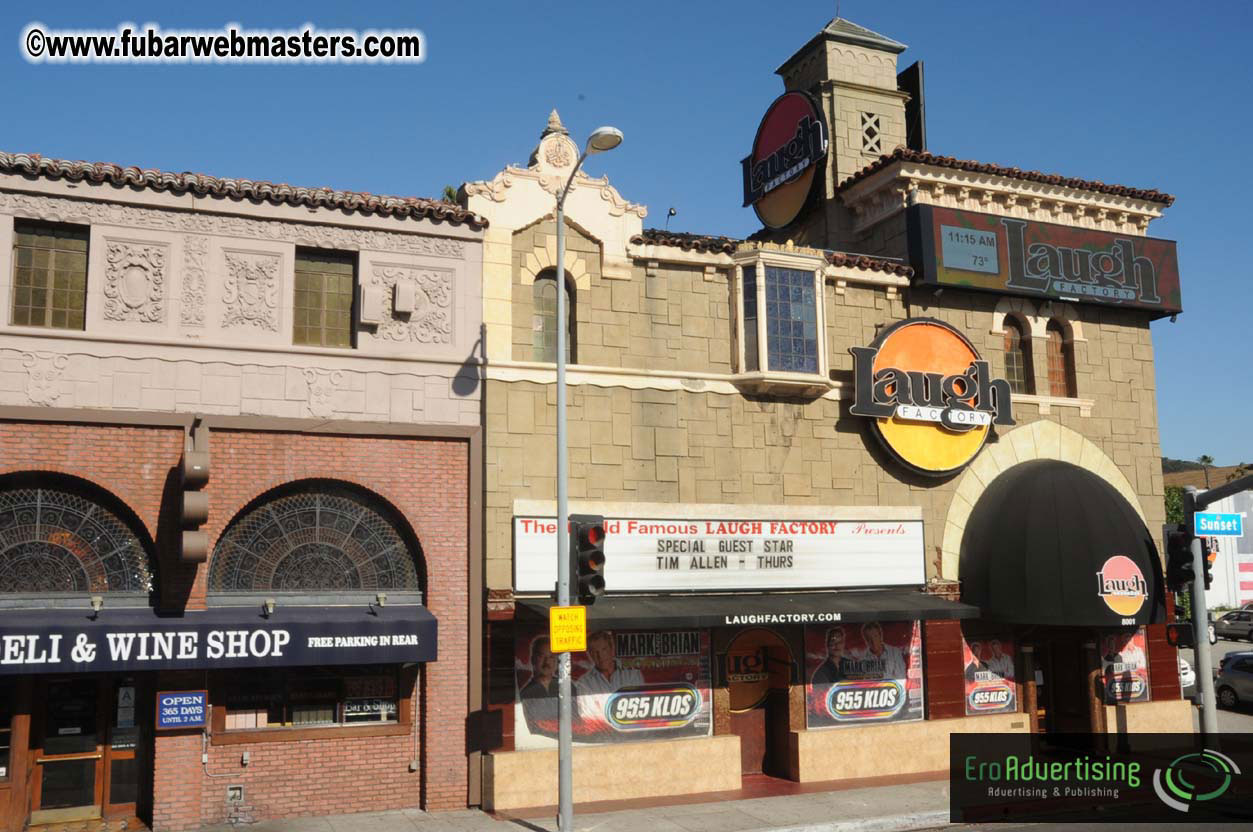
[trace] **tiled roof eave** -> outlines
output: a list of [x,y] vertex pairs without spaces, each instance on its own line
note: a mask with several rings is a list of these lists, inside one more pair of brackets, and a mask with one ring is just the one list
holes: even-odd
[[48,158],[37,154],[17,154],[0,151],[0,173],[50,180],[114,185],[168,193],[219,197],[312,208],[328,208],[404,219],[411,218],[462,225],[478,230],[487,227],[486,219],[455,204],[425,198],[389,196],[324,188],[297,187],[281,183],[233,178],[222,178],[189,172],[179,173],[110,164]]

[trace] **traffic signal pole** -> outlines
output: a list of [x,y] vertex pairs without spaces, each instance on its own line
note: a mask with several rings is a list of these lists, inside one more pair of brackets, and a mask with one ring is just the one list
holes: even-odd
[[[1212,671],[1212,655],[1208,632],[1208,609],[1205,596],[1205,559],[1202,542],[1198,537],[1192,536],[1189,543],[1192,556],[1194,578],[1191,587],[1191,608],[1194,637],[1194,658],[1196,662],[1197,686],[1201,699],[1200,727],[1202,737],[1209,737],[1218,733],[1217,722],[1216,701]],[[1197,490],[1189,486],[1183,494],[1185,522],[1189,531],[1193,531],[1197,506]]]
[[1191,536],[1190,545],[1193,564],[1192,596],[1191,601],[1195,645],[1194,656],[1196,660],[1197,684],[1201,699],[1201,735],[1205,737],[1217,735],[1217,711],[1212,668],[1212,655],[1208,632],[1208,610],[1205,597],[1205,582],[1206,566],[1202,542],[1195,534],[1195,514],[1225,497],[1253,488],[1253,475],[1249,475],[1219,487],[1202,492],[1191,486],[1186,488],[1183,495],[1185,526]]

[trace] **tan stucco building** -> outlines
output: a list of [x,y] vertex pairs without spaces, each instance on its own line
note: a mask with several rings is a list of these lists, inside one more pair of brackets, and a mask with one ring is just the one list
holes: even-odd
[[[606,180],[577,174],[567,202],[566,261],[556,264],[554,199],[580,152],[554,112],[527,164],[463,187],[465,206],[488,219],[482,259],[487,375],[485,392],[485,543],[489,661],[487,706],[501,713],[500,745],[484,756],[484,804],[499,809],[555,803],[556,757],[544,696],[551,670],[543,626],[556,543],[542,519],[555,517],[554,300],[560,271],[570,300],[570,510],[607,517],[607,595],[590,608],[591,629],[612,631],[592,653],[575,655],[577,801],[738,789],[742,775],[757,771],[806,782],[945,770],[951,731],[1190,730],[1190,706],[1180,699],[1175,652],[1164,643],[1160,567],[1152,539],[1164,518],[1150,322],[1179,303],[1172,248],[1159,260],[1139,256],[1150,224],[1172,201],[1170,195],[932,155],[910,126],[920,92],[898,77],[901,44],[837,18],[779,68],[786,91],[804,92],[825,124],[816,179],[796,220],[745,240],[643,229],[646,212]],[[988,362],[972,431],[937,421],[950,403],[973,394],[978,362]],[[674,718],[641,723],[653,688],[690,693],[692,706]],[[964,356],[951,373],[970,372],[947,400],[939,390],[951,372],[932,360],[952,348]],[[1014,277],[1014,233],[1021,228],[1038,261]],[[841,697],[856,687],[875,689],[876,708]],[[992,257],[967,268],[955,262],[982,245]],[[894,388],[875,356],[900,359]],[[1117,542],[1086,532],[1104,517]],[[898,409],[888,417],[850,413],[882,406]],[[876,349],[859,370],[853,349]],[[913,407],[901,391],[915,370]],[[1048,282],[1047,257],[1064,265]]]

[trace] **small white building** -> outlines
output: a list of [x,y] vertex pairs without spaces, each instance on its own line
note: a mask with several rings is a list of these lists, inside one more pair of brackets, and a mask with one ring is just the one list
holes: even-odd
[[1253,492],[1245,491],[1208,506],[1206,511],[1222,513],[1239,513],[1244,515],[1243,537],[1226,536],[1209,538],[1210,549],[1218,553],[1212,567],[1213,582],[1206,595],[1207,604],[1211,609],[1219,607],[1238,607],[1253,601],[1253,531],[1250,527],[1250,521],[1253,517]]

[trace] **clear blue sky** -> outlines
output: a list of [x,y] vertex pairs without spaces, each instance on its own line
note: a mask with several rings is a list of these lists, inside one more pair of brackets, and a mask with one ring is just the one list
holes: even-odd
[[[655,3],[164,3],[80,3],[4,4],[0,17],[0,75],[5,93],[0,148],[63,157],[406,195],[438,195],[443,185],[488,177],[507,163],[524,163],[552,106],[577,135],[608,122],[625,131],[625,145],[588,165],[594,176],[606,172],[626,197],[650,206],[646,225],[662,225],[668,206],[678,208],[671,228],[742,236],[757,227],[750,209],[741,209],[738,161],[747,151],[763,109],[782,88],[772,70],[835,15],[835,2],[746,3],[694,1]],[[938,153],[1168,191],[1178,198],[1151,234],[1178,240],[1186,314],[1153,325],[1163,454],[1188,459],[1207,452],[1223,464],[1252,460],[1253,322],[1247,199],[1251,191],[1253,4],[1246,2],[1051,2],[842,0],[841,15],[910,45],[902,62],[926,61],[929,148]],[[19,33],[33,19],[55,28],[112,28],[122,22],[156,22],[165,28],[211,28],[235,21],[251,28],[420,28],[427,37],[429,59],[419,66],[28,65],[19,54]]]

